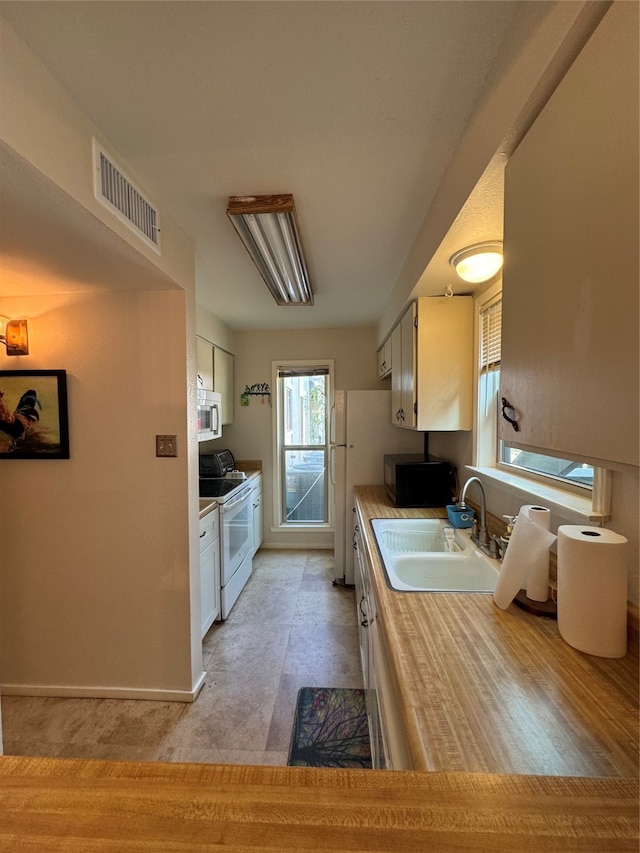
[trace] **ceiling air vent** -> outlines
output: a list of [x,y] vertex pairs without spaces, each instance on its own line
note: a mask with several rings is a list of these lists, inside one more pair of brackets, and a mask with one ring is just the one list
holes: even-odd
[[93,143],[94,167],[94,192],[96,199],[103,204],[160,255],[160,219],[158,210],[140,191],[94,138]]

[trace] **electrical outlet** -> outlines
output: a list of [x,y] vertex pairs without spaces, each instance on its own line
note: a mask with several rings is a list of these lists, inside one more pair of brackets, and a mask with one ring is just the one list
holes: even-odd
[[156,435],[156,457],[177,457],[177,435]]

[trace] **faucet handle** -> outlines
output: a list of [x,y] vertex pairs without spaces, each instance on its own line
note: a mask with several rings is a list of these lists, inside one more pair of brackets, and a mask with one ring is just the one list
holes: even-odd
[[499,538],[495,535],[490,536],[489,549],[489,556],[495,558],[499,558],[501,555]]

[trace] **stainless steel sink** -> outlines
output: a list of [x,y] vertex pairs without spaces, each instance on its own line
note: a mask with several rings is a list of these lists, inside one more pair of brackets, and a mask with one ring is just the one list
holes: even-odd
[[499,561],[491,559],[481,552],[470,540],[470,531],[452,528],[445,519],[373,519],[371,523],[389,586],[395,590],[405,592],[431,592],[492,593],[499,577]]

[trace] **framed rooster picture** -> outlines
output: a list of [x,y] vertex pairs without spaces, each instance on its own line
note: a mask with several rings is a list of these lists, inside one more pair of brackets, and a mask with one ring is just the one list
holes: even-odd
[[16,370],[12,371],[0,371],[0,459],[69,459],[69,448],[66,370]]

